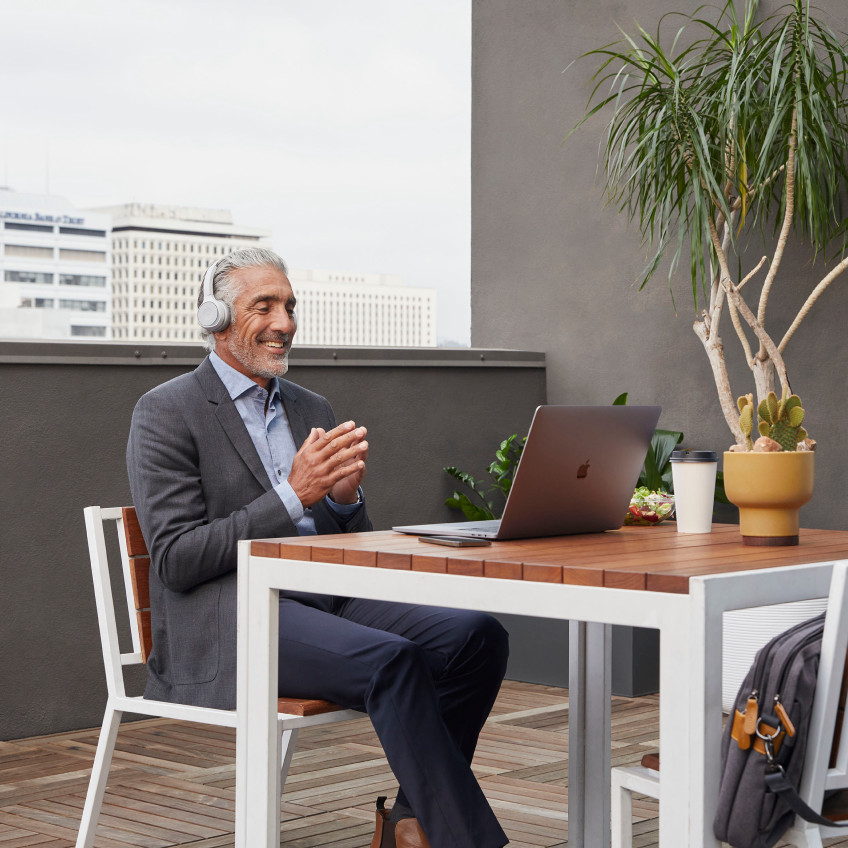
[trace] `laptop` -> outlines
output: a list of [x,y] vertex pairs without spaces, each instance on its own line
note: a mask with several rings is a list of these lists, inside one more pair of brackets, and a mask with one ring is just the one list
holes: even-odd
[[661,411],[659,406],[540,406],[536,410],[505,507],[502,519],[493,521],[469,521],[392,527],[397,532],[418,535],[446,535],[498,540],[530,538],[600,532],[621,527]]

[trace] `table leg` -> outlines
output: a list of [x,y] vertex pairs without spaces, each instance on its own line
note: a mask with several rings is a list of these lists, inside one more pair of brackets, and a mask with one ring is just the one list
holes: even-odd
[[721,662],[720,627],[718,634],[718,656],[707,659],[709,651],[715,648],[715,634],[707,627],[702,598],[681,596],[682,603],[666,613],[660,628],[660,794],[659,848],[704,848],[717,845],[711,834],[711,823],[705,822],[705,788],[711,777],[704,774],[705,762],[712,757],[706,747],[713,742],[707,719],[713,713],[708,709],[714,697],[716,667],[720,692]]
[[252,580],[246,557],[240,553],[238,600],[239,609],[238,658],[239,691],[245,693],[237,705],[236,814],[235,848],[277,848],[280,836],[280,813],[277,804],[279,780],[277,742],[277,666],[279,615],[278,610],[278,591],[270,588],[257,574]]
[[691,727],[703,731],[691,736],[690,759],[689,844],[701,848],[719,848],[720,843],[713,834],[712,821],[717,804],[721,762],[722,700],[723,602],[724,586],[706,587],[700,580],[690,583],[690,649],[691,653],[690,712]]
[[609,848],[610,840],[611,699],[611,625],[570,621],[569,626],[569,789],[568,797],[569,845],[579,848]]

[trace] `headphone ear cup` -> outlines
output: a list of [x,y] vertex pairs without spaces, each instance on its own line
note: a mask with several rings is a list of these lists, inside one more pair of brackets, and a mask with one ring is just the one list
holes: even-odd
[[210,333],[221,332],[229,326],[231,320],[230,311],[226,303],[213,297],[210,297],[203,301],[197,312],[197,318],[198,322],[203,329]]

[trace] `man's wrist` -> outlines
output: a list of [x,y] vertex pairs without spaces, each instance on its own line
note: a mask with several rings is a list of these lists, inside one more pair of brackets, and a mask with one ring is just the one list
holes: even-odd
[[355,500],[350,502],[343,502],[333,499],[331,493],[326,494],[327,499],[333,504],[341,506],[354,506],[363,502],[363,495],[361,487],[357,487]]

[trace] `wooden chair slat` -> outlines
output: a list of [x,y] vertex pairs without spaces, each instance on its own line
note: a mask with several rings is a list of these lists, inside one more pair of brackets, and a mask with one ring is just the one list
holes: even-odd
[[134,507],[124,507],[122,510],[125,536],[127,544],[128,554],[131,557],[142,556],[147,556],[148,552],[135,511]]
[[150,557],[139,557],[130,560],[129,564],[134,598],[135,610],[141,610],[150,608],[149,575]]
[[142,661],[146,663],[152,648],[152,637],[151,614],[149,610],[141,610],[136,613],[138,629],[141,646]]
[[831,821],[837,822],[848,820],[848,790],[841,790],[825,798],[822,810],[822,815]]
[[641,762],[642,767],[654,770],[659,772],[660,766],[660,761],[659,752],[653,752],[646,754],[642,757]]
[[278,698],[278,712],[288,714],[302,716],[312,716],[342,710],[344,708],[332,702],[323,700],[313,699]]

